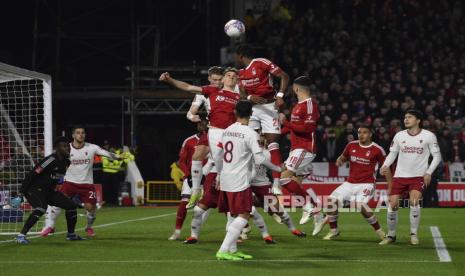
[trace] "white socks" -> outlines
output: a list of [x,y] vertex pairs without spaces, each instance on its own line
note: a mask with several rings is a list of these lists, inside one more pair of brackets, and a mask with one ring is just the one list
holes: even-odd
[[261,214],[257,211],[255,207],[253,207],[251,213],[254,224],[257,226],[262,236],[262,238],[268,237],[269,235],[265,222]]
[[207,212],[201,208],[197,206],[195,206],[193,210],[193,214],[191,224],[191,237],[198,239],[199,234],[200,230],[203,220],[203,214]]
[[393,210],[389,207],[388,206],[387,216],[388,234],[386,235],[393,237],[397,236],[396,235],[396,228],[398,220],[398,210]]
[[96,212],[95,210],[91,212],[87,211],[86,213],[87,217],[87,228],[91,228],[96,218]]
[[410,209],[410,233],[416,235],[418,230],[419,224],[420,223],[421,211],[420,206],[411,206]]
[[61,208],[53,206],[48,206],[47,209],[45,217],[45,228],[50,227],[54,228],[56,221],[58,217],[61,213]]
[[294,224],[291,218],[287,212],[283,212],[282,216],[281,217],[281,221],[287,226],[290,231],[294,231],[296,229]]
[[201,224],[203,225],[208,218],[210,214],[211,209],[212,210],[211,208],[207,210],[203,213],[202,217],[202,221]]
[[201,182],[203,174],[202,173],[203,168],[202,161],[194,160],[192,160],[191,170],[192,184],[192,188],[193,190],[198,189],[200,189]]
[[233,253],[236,251],[230,251],[232,250],[236,250],[237,252],[237,240],[248,221],[247,220],[243,218],[238,216],[232,221],[228,227],[226,235],[222,244],[219,250],[220,253]]

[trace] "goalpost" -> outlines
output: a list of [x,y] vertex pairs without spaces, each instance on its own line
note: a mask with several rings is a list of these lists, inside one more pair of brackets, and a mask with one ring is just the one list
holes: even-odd
[[[39,160],[52,153],[52,102],[51,77],[48,75],[16,67],[0,62],[0,235],[13,234],[19,233],[25,219],[30,214],[31,208],[26,202],[17,208],[10,202],[18,193],[23,179]],[[40,231],[42,223],[38,223],[32,233]]]

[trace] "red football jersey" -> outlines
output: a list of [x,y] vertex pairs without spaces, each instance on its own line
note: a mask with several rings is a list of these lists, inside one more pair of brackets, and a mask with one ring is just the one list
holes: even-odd
[[272,81],[271,75],[275,75],[282,71],[280,68],[267,59],[263,58],[258,58],[252,60],[248,66],[244,69],[239,70],[240,85],[244,88],[248,95],[253,95],[263,97],[269,99],[274,98],[275,94]]
[[190,175],[191,173],[192,156],[193,156],[195,149],[196,146],[199,140],[199,136],[196,134],[185,139],[180,150],[179,155],[179,166],[182,171],[183,171],[186,177]]
[[320,115],[316,102],[310,98],[296,104],[292,110],[291,117],[291,121],[284,121],[284,127],[289,129],[291,133],[291,150],[298,149],[304,149],[310,152],[316,152],[316,148],[314,139],[314,135]]
[[235,122],[236,120],[234,113],[234,110],[236,105],[240,99],[240,94],[235,92],[225,90],[212,86],[202,86],[202,93],[209,98],[211,110],[208,116],[210,126],[218,128],[225,129]]
[[378,164],[380,167],[384,162],[386,154],[382,147],[375,143],[368,146],[364,146],[360,145],[358,140],[350,142],[346,146],[342,155],[349,159],[350,163],[348,182],[354,184],[371,183],[375,183],[376,179],[376,173],[378,168]]

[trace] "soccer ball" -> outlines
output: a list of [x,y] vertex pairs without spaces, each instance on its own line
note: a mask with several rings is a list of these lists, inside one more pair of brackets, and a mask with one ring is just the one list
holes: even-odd
[[245,28],[244,24],[240,21],[235,19],[232,19],[226,23],[224,27],[224,30],[227,35],[232,38],[234,38],[238,37],[245,32]]

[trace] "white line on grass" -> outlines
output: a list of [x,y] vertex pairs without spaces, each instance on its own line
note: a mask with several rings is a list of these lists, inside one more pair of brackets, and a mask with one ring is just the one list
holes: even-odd
[[440,262],[451,262],[452,260],[447,249],[445,244],[438,227],[436,226],[430,226],[431,234],[432,232],[433,239],[437,253]]
[[[160,218],[173,215],[177,213],[175,211],[174,213],[170,213],[161,215],[146,217],[135,219],[121,221],[110,223],[102,224],[94,226],[93,228],[103,228],[110,227],[115,225],[124,224],[132,222],[142,221]],[[0,244],[15,242],[17,240],[13,239],[11,240],[0,241]],[[40,235],[38,235],[34,236],[28,237],[28,239],[33,239],[41,237]],[[63,231],[59,232],[54,233],[56,234],[64,234],[68,232],[66,231]],[[78,228],[80,229],[76,229],[76,231],[81,231],[86,229],[84,228]]]
[[[94,263],[99,263],[103,264],[108,263],[179,263],[216,263],[220,261],[212,259],[199,260],[177,259],[167,259],[165,260],[61,260],[39,261],[0,261],[0,264],[79,264],[83,263],[87,264]],[[248,262],[263,263],[301,263],[324,262],[335,262],[368,263],[384,263],[388,262],[393,263],[439,263],[439,261],[429,260],[396,260],[374,259],[304,259],[256,259],[254,260],[247,260],[243,262],[248,263]]]

